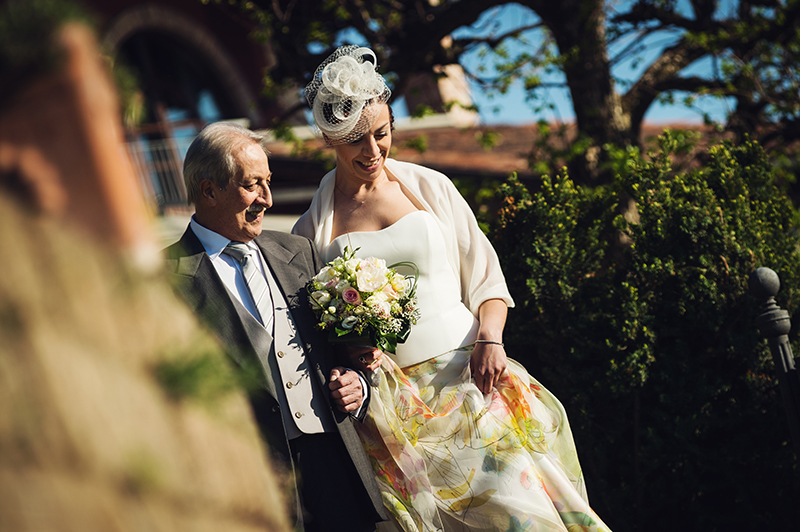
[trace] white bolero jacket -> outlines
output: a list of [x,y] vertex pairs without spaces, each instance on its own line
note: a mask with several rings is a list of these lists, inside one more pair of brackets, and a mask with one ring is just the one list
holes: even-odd
[[[514,303],[507,288],[497,255],[487,238],[480,229],[470,207],[450,180],[439,172],[415,164],[386,159],[385,167],[390,174],[403,184],[436,220],[447,243],[447,254],[450,265],[460,282],[462,301],[477,318],[480,305],[485,301],[496,298],[504,300],[509,307],[513,307]],[[308,210],[296,223],[292,232],[310,238],[322,255],[331,241],[333,224],[334,190],[336,169],[324,176]]]

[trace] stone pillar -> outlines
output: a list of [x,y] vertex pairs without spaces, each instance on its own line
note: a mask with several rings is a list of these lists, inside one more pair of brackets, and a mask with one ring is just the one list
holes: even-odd
[[63,50],[64,63],[60,69],[31,83],[17,92],[0,115],[0,173],[7,188],[13,188],[31,206],[47,216],[57,217],[91,235],[99,241],[121,249],[137,261],[152,265],[159,260],[155,241],[150,229],[150,215],[144,197],[124,148],[124,140],[117,97],[91,31],[83,25],[69,23],[53,38]]
[[774,362],[791,436],[794,444],[797,456],[800,456],[800,384],[792,350],[788,337],[791,326],[791,322],[788,312],[778,307],[774,299],[780,288],[780,281],[778,276],[772,269],[762,267],[755,270],[751,275],[749,281],[750,292],[761,302],[760,312],[757,318],[757,326],[762,335],[767,338]]

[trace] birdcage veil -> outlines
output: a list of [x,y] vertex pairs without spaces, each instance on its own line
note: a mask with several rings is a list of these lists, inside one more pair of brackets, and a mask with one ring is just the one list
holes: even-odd
[[329,145],[348,143],[361,137],[372,126],[380,111],[380,105],[387,102],[391,93],[384,79],[377,71],[377,57],[371,49],[352,45],[346,45],[340,47],[318,66],[310,83],[306,86],[305,96],[312,110],[315,123]]

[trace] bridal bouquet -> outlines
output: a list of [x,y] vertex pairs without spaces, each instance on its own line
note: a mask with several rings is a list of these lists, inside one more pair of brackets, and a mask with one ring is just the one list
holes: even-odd
[[355,251],[346,246],[343,255],[330,262],[308,283],[309,303],[318,319],[317,328],[329,331],[329,340],[376,348],[395,354],[397,344],[405,341],[412,325],[416,323],[419,317],[416,294],[416,282],[418,275],[404,275],[397,272],[396,267],[408,266],[416,270],[416,266],[408,261],[387,266],[384,260],[373,257],[362,259],[355,258]]

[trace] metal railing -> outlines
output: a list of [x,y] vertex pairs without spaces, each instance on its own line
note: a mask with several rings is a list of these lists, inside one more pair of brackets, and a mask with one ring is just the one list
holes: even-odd
[[149,200],[161,210],[168,206],[186,205],[187,197],[182,175],[183,156],[194,137],[176,137],[164,139],[149,139],[141,137],[135,140],[127,142],[127,149],[143,189]]

